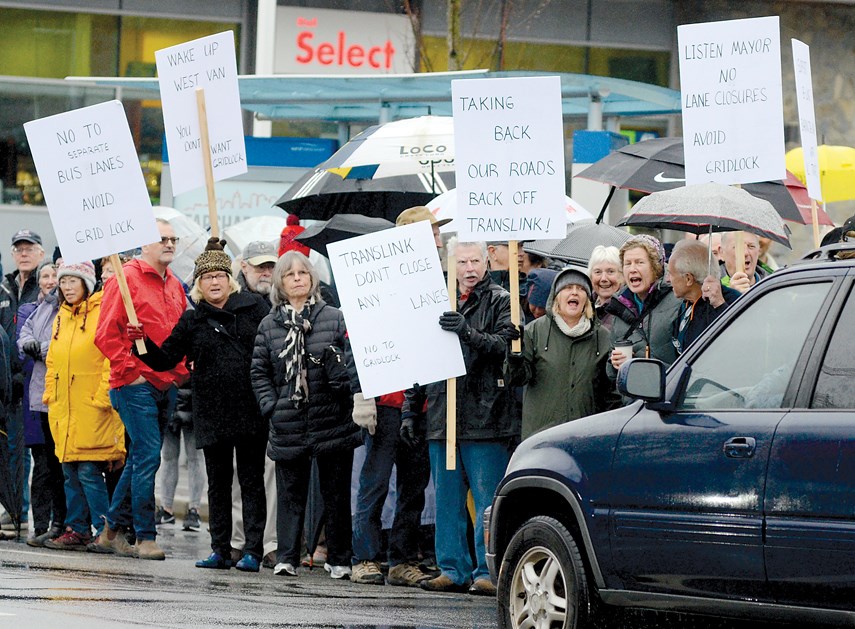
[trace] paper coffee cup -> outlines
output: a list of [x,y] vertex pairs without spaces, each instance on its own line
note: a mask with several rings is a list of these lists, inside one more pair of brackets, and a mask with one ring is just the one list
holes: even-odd
[[619,352],[625,356],[627,360],[633,359],[633,343],[629,341],[623,341],[615,344],[615,351]]

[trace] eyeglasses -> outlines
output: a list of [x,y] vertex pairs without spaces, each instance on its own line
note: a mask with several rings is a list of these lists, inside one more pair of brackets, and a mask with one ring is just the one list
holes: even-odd
[[200,281],[207,282],[220,281],[224,281],[228,278],[228,274],[221,272],[216,273],[204,274],[200,276]]
[[180,238],[176,236],[170,237],[166,236],[162,236],[160,241],[162,245],[166,245],[169,241],[173,244],[177,244],[180,240]]
[[29,254],[33,253],[38,249],[34,246],[12,246],[13,253],[20,254]]

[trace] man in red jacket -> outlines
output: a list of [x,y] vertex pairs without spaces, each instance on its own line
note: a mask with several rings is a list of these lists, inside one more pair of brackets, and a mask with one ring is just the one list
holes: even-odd
[[[154,372],[130,352],[131,342],[127,335],[128,319],[116,281],[106,283],[95,341],[96,345],[110,361],[110,397],[124,424],[130,443],[126,464],[113,495],[104,532],[89,546],[93,552],[111,552],[148,559],[165,559],[164,552],[156,545],[155,512],[155,476],[160,464],[162,433],[174,405],[176,385],[187,378],[188,372],[183,364],[168,372]],[[157,224],[161,237],[160,241],[142,247],[142,256],[123,266],[137,316],[150,338],[157,344],[163,344],[188,304],[181,283],[168,267],[173,260],[178,239],[171,225],[159,218]],[[132,522],[137,538],[136,548],[130,547],[120,529],[126,529]]]

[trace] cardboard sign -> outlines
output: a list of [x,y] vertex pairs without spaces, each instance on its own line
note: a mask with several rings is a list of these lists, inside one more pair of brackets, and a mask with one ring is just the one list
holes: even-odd
[[680,69],[686,185],[709,182],[736,184],[785,179],[786,175],[784,151],[784,135],[779,23],[778,16],[678,26],[678,49]]
[[25,123],[24,127],[56,236],[66,262],[75,263],[99,258],[161,240],[123,106],[119,101],[110,101]]
[[805,168],[806,184],[810,198],[818,201],[822,200],[815,117],[809,47],[799,40],[791,39],[794,65],[800,132]]
[[215,182],[247,172],[247,166],[233,33],[228,31],[161,50],[155,52],[172,182],[173,194],[179,194],[204,186],[205,180],[196,92],[197,87],[204,89],[211,151],[210,157]]
[[454,224],[462,241],[498,241],[562,238],[566,235],[565,201],[564,141],[560,77],[535,77],[524,78],[454,80],[452,84],[458,217]]
[[329,244],[327,248],[363,393],[367,398],[407,389],[415,383],[426,384],[464,375],[465,369],[459,340],[456,334],[442,330],[437,323],[441,314],[451,308],[430,223],[423,221]]

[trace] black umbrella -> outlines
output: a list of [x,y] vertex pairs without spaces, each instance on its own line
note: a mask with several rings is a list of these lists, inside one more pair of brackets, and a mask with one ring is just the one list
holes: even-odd
[[375,179],[343,179],[338,175],[327,171],[322,164],[295,182],[275,204],[288,213],[296,214],[301,219],[327,220],[338,214],[358,214],[395,221],[399,213],[413,206],[424,205],[443,192],[454,187],[454,172],[438,173],[433,181],[428,177],[417,175],[394,176]]
[[[23,422],[22,417],[13,411],[7,412],[0,404],[0,502],[6,510],[19,533],[21,528],[20,515],[23,497],[24,469],[24,433],[22,425],[12,432],[18,436],[13,444],[8,440],[9,422]],[[11,456],[12,451],[17,453],[16,457]]]
[[[648,193],[659,192],[685,186],[683,138],[656,138],[628,145],[611,153],[577,175],[582,178],[607,183],[619,188],[625,188]],[[745,184],[741,187],[754,196],[769,201],[783,219],[802,224],[810,223],[810,202],[805,187],[793,177],[783,181],[773,181]]]
[[299,241],[312,249],[327,256],[327,245],[334,242],[394,227],[394,223],[383,218],[374,217],[357,214],[338,214],[322,223],[317,223],[309,227],[295,238]]
[[587,266],[594,248],[599,245],[620,247],[632,236],[624,230],[602,223],[585,221],[568,226],[567,236],[561,240],[545,240],[533,241],[524,245],[525,251],[581,266]]

